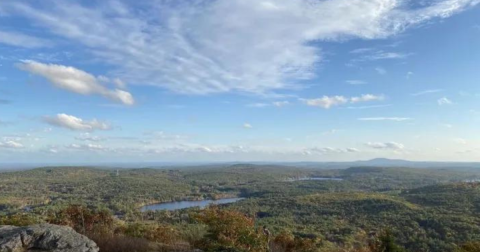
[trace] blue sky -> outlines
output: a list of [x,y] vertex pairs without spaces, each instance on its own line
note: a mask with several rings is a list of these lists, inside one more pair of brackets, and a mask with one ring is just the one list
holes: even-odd
[[248,161],[342,161],[383,157],[416,160],[461,161],[480,161],[480,70],[480,9],[478,0],[303,0],[155,1],[135,3],[128,1],[0,1],[0,162],[55,162]]

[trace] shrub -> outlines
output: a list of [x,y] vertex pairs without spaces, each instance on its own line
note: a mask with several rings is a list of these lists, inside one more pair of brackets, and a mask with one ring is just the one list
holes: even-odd
[[103,234],[92,234],[87,236],[96,242],[101,252],[148,252],[152,251],[150,247],[149,243],[146,239],[134,237],[130,237],[121,235]]
[[148,225],[136,223],[126,226],[122,231],[125,235],[140,238],[144,238],[149,241],[158,242],[166,244],[173,244],[179,240],[180,240],[178,231],[174,228],[170,226],[158,225]]
[[480,252],[480,243],[479,241],[476,241],[472,242],[468,242],[464,244],[454,252]]
[[18,213],[16,214],[4,216],[0,216],[0,225],[24,226],[27,226],[35,224],[41,223],[41,221],[38,217],[38,216],[33,215],[24,213]]
[[108,210],[92,210],[84,206],[78,205],[72,205],[68,207],[61,210],[57,212],[52,215],[48,216],[47,221],[52,224],[70,226],[78,232],[84,234],[96,234],[111,233],[114,228],[114,220],[111,214]]
[[207,226],[207,233],[203,239],[196,245],[199,247],[207,251],[240,251],[262,252],[267,251],[267,239],[260,231],[255,229],[254,220],[239,212],[234,211],[222,210],[216,207],[208,208],[200,214],[196,216],[196,219]]
[[276,252],[310,252],[317,251],[316,242],[312,239],[296,237],[290,233],[282,232],[274,238],[274,239],[270,244],[270,250]]

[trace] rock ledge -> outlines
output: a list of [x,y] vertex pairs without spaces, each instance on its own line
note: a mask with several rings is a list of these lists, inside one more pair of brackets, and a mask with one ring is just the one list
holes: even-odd
[[53,252],[98,252],[99,250],[95,242],[76,232],[71,227],[60,226],[48,224],[42,224],[25,227],[7,226],[0,226],[0,252],[32,252],[36,251]]

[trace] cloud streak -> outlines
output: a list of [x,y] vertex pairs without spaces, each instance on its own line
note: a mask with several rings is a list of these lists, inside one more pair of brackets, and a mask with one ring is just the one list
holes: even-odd
[[390,150],[399,151],[404,149],[404,145],[396,142],[384,142],[386,143],[378,142],[369,142],[365,144],[367,146],[374,149],[386,150]]
[[46,64],[30,60],[26,60],[18,64],[19,68],[30,73],[44,77],[52,83],[55,87],[70,91],[78,94],[85,95],[97,94],[114,101],[122,103],[126,105],[133,105],[135,101],[133,97],[130,93],[120,89],[109,89],[102,84],[102,82],[106,83],[110,82],[119,85],[124,84],[119,80],[111,80],[102,76],[96,77],[86,72],[73,67],[53,64]]
[[394,121],[398,122],[414,120],[412,118],[404,117],[367,117],[365,118],[358,118],[359,121]]
[[432,89],[430,90],[426,90],[411,94],[411,96],[421,96],[429,94],[438,93],[444,91],[440,89]]
[[437,102],[439,106],[447,105],[451,105],[454,103],[451,100],[445,97],[438,99]]
[[21,33],[4,31],[0,30],[0,43],[13,46],[20,47],[29,48],[33,48],[46,47],[51,46],[51,43],[46,40],[26,35]]
[[0,148],[16,149],[20,149],[25,147],[20,143],[12,140],[7,140],[9,141],[0,142]]
[[106,130],[110,130],[111,126],[107,123],[99,121],[95,119],[90,121],[86,121],[80,118],[71,115],[63,114],[57,114],[56,116],[50,117],[45,117],[43,120],[47,123],[53,126],[64,128],[75,131],[83,131]]
[[379,95],[365,94],[363,95],[349,98],[344,96],[324,96],[320,98],[310,99],[300,99],[303,103],[309,106],[321,107],[325,109],[328,109],[335,106],[343,105],[349,103],[355,104],[356,103],[376,101],[381,101],[385,99],[385,95]]

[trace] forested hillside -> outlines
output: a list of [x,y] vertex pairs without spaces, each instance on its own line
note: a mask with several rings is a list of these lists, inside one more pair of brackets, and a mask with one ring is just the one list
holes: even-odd
[[[145,251],[170,251],[177,249],[201,248],[207,251],[224,251],[221,246],[235,248],[239,251],[264,251],[268,247],[277,251],[375,251],[389,239],[409,251],[460,251],[462,244],[472,247],[475,241],[480,241],[480,183],[466,182],[480,178],[480,172],[473,170],[360,167],[332,170],[264,165],[239,165],[219,167],[194,167],[170,169],[106,169],[83,167],[55,167],[41,168],[25,171],[0,173],[0,224],[26,225],[31,223],[46,222],[72,226],[78,231],[90,235],[108,252],[107,245],[100,242],[110,239],[116,243],[115,236],[131,237],[131,244],[145,240]],[[152,203],[223,198],[242,197],[241,201],[204,210],[192,208],[169,211],[140,211],[141,206]],[[225,240],[223,226],[239,232]],[[266,238],[264,227],[272,234]],[[244,244],[258,244],[249,248]],[[85,225],[86,219],[90,220],[91,224]]]

